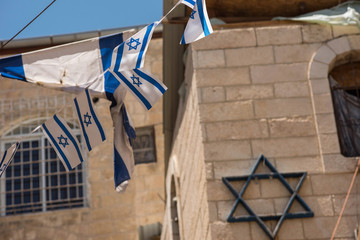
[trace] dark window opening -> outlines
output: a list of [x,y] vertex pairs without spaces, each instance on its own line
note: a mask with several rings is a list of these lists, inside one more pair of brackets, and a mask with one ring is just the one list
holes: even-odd
[[135,142],[134,140],[132,144],[133,148],[135,163],[135,164],[139,164],[156,162],[156,150],[155,145],[154,128],[152,125],[151,127],[147,127],[139,128],[136,129],[136,137]]

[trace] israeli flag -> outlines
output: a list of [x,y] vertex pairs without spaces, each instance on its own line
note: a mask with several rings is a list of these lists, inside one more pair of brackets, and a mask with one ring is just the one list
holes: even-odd
[[132,35],[134,31],[127,31],[127,32],[85,40],[21,54],[0,59],[0,75],[7,78],[15,79],[39,85],[40,86],[47,87],[73,93],[78,93],[88,87],[92,94],[97,97],[106,97],[106,93],[113,90],[111,83],[111,75],[103,74],[110,65],[113,51],[115,47],[119,45],[126,39]]
[[167,88],[162,82],[158,80],[152,75],[141,69],[134,69],[129,71],[117,72],[112,72],[119,82],[125,86],[138,100],[142,104],[144,108],[148,110],[160,99],[167,89]]
[[196,0],[196,2],[192,12],[189,19],[183,35],[180,44],[186,44],[194,42],[211,34],[213,31],[207,12],[205,2],[205,0]]
[[195,4],[195,0],[181,0],[181,3],[184,4],[192,9],[194,8]]
[[55,114],[53,117],[41,125],[41,127],[45,135],[56,152],[62,163],[67,171],[74,169],[78,165],[83,162],[83,158],[79,143],[76,138],[76,137],[71,134],[70,128],[63,119]]
[[106,140],[105,134],[102,126],[95,112],[90,94],[88,89],[86,89],[74,99],[74,103],[82,131],[88,150],[90,151],[96,146],[100,144]]
[[15,155],[18,148],[20,144],[20,142],[16,142],[16,143],[10,146],[3,154],[1,158],[0,167],[0,178],[2,175],[5,171],[11,162]]
[[138,32],[129,38],[123,43],[116,47],[112,56],[112,60],[110,70],[115,72],[119,72],[143,67],[145,58],[145,54],[148,48],[149,43],[152,37],[154,29],[160,22],[155,22],[142,29]]

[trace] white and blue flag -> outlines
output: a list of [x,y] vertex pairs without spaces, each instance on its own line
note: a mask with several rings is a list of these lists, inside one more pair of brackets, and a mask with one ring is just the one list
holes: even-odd
[[153,34],[155,27],[160,23],[156,21],[149,25],[145,27],[135,34],[129,38],[124,42],[115,48],[112,56],[112,60],[110,70],[115,72],[119,72],[138,68],[142,68],[144,64],[145,56],[148,46]]
[[87,88],[74,99],[74,103],[76,111],[85,142],[88,149],[90,151],[96,146],[100,144],[106,140],[105,133],[101,124],[95,112],[90,94]]
[[15,155],[18,148],[20,144],[20,142],[16,142],[16,143],[10,146],[3,154],[1,158],[0,165],[0,178],[2,175],[5,171],[11,162]]
[[110,72],[116,77],[119,82],[125,86],[125,88],[133,94],[143,106],[145,108],[148,110],[160,99],[167,89],[167,88],[161,81],[157,80],[154,76],[147,72],[142,69],[135,69],[126,71],[118,72]]
[[181,0],[181,3],[184,4],[192,9],[194,8],[195,4],[195,0]]
[[45,135],[56,152],[62,163],[67,171],[70,171],[83,162],[84,158],[83,158],[79,142],[78,141],[75,136],[71,134],[70,128],[64,120],[60,117],[55,114],[53,117],[41,125],[41,127]]
[[211,34],[213,31],[210,21],[208,17],[205,1],[206,0],[196,0],[195,5],[189,19],[182,37],[180,44],[186,44],[194,42]]

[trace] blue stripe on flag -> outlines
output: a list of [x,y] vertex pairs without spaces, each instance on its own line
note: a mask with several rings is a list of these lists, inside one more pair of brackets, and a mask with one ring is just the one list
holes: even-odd
[[74,101],[76,108],[79,120],[80,120],[81,127],[85,140],[86,143],[89,151],[91,151],[92,150],[90,142],[87,134],[85,130],[84,124],[82,120],[82,116],[80,110],[77,99],[75,97]]
[[182,45],[186,44],[185,37],[184,35],[186,34],[184,33],[181,40],[181,44],[184,44]]
[[126,166],[122,158],[114,146],[114,177],[115,187],[119,186],[121,183],[125,181],[130,179],[130,176]]
[[45,131],[60,154],[64,161],[69,171],[70,170],[72,169],[70,164],[66,156],[60,147],[57,142],[47,128],[44,122],[42,125],[42,127]]
[[3,157],[0,164],[0,168],[2,168],[3,163],[7,154],[7,150],[5,150]]
[[205,37],[206,36],[210,34],[204,14],[204,8],[203,10],[202,0],[197,0],[196,3],[198,7],[198,10],[200,21],[201,22]]
[[63,124],[57,117],[55,114],[54,117],[53,117],[55,121],[64,132],[73,144],[76,150],[81,161],[82,163],[83,161],[83,160],[81,152],[78,145],[75,140],[71,134]]
[[164,94],[166,90],[154,79],[152,77],[137,69],[132,70],[139,75],[139,76],[153,85],[163,94]]
[[194,6],[195,5],[195,1],[191,0],[184,0],[184,1],[189,3],[190,4]]
[[5,77],[10,78],[26,81],[25,76],[24,67],[23,69],[22,55],[16,55],[14,56],[8,57],[0,59],[0,74]]
[[117,68],[118,70],[122,59],[124,48],[124,43],[122,43],[121,45],[120,43],[117,53],[116,60],[114,68],[115,71],[117,71]]
[[96,115],[92,105],[92,101],[90,97],[88,89],[85,89],[85,94],[86,92],[87,99],[91,114],[96,124],[101,135],[102,141],[104,141],[106,139],[104,131]]
[[[132,125],[130,123],[128,115],[126,109],[125,104],[123,104],[121,108],[123,119],[123,124],[126,132],[129,138],[135,139],[136,137],[136,132]],[[131,141],[129,141],[130,143],[131,145]]]
[[146,107],[149,110],[152,106],[144,96],[129,82],[128,79],[119,72],[115,72],[121,79],[133,92],[143,103]]
[[143,41],[140,52],[139,53],[136,65],[136,68],[140,68],[141,67],[141,63],[143,55],[144,52],[147,45],[147,43],[149,39],[148,39],[151,32],[154,26],[154,23],[150,24],[147,28],[145,35],[143,39]]

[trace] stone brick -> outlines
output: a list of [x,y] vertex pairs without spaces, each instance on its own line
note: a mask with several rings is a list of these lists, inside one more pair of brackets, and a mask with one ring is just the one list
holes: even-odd
[[340,153],[340,148],[337,134],[320,134],[319,139],[320,137],[320,142],[323,155],[324,154],[329,154]]
[[255,32],[253,28],[243,28],[239,29],[235,29],[227,30],[215,31],[204,39],[202,41],[194,42],[192,46],[194,50],[215,49],[245,47],[252,46],[256,46],[256,41]]
[[323,157],[324,161],[325,171],[327,173],[346,173],[354,171],[355,167],[356,167],[357,161],[355,158],[347,158],[339,154],[324,154]]
[[357,35],[353,36],[348,36],[349,43],[351,47],[351,49],[356,50],[360,50],[360,35]]
[[226,223],[218,221],[210,224],[210,228],[212,239],[231,240],[238,240],[240,235],[242,240],[250,240],[251,238],[250,232],[249,223]]
[[309,96],[309,87],[307,82],[305,81],[301,82],[292,82],[276,83],[274,84],[275,94],[276,97],[281,97],[279,98],[286,97],[300,97]]
[[325,175],[317,175],[311,176],[311,181],[314,193],[317,195],[334,194],[346,194],[350,185],[352,174],[329,174]]
[[228,102],[224,103],[202,104],[200,106],[200,116],[201,122],[210,122],[219,121],[232,120],[249,119],[254,116],[253,109],[251,101],[244,101],[240,102]]
[[315,110],[316,114],[329,113],[334,113],[332,101],[330,93],[327,94],[316,95],[314,96]]
[[214,171],[215,179],[222,179],[222,177],[231,176],[236,176],[249,175],[252,169],[255,162],[247,160],[242,160],[244,161],[230,161],[218,162],[214,162]]
[[328,45],[324,45],[319,48],[319,49],[316,53],[313,59],[316,61],[326,64],[329,64],[335,59],[336,55],[334,51],[330,48],[329,49]]
[[276,46],[274,47],[275,61],[277,63],[287,63],[304,62],[308,62],[311,58],[316,50],[320,47],[320,44],[300,44],[298,45],[292,45]]
[[249,86],[230,86],[225,88],[226,92],[226,100],[229,101],[244,100],[255,99],[272,98],[274,94],[272,85],[251,85]]
[[247,121],[226,122],[214,123],[210,123],[206,124],[206,130],[208,141],[231,140],[250,139],[267,137],[268,135],[267,125],[266,121],[258,120],[251,120]]
[[311,197],[303,197],[303,199],[306,203],[311,209],[316,217],[330,216],[334,216],[334,211],[333,207],[332,200],[331,196],[315,196]]
[[221,86],[235,85],[250,84],[250,78],[249,69],[246,67],[241,67],[237,68],[221,68],[201,69],[195,70],[195,74],[198,87]]
[[318,129],[319,133],[337,133],[335,119],[334,114],[330,113],[331,114],[317,114],[317,119]]
[[352,34],[359,34],[360,32],[359,28],[357,26],[353,25],[347,25],[349,26],[343,25],[332,25],[332,27],[334,38],[336,38],[340,36]]
[[286,219],[288,220],[284,221],[278,233],[277,238],[280,240],[291,240],[304,239],[304,235],[303,228],[301,221],[302,220],[294,219]]
[[311,79],[315,79],[320,78],[322,79],[327,78],[329,69],[329,65],[327,64],[322,63],[315,61],[314,60],[311,64],[309,74],[309,78]]
[[334,39],[328,42],[327,45],[333,50],[335,54],[340,55],[344,53],[349,52],[351,50],[349,42],[347,38],[348,37],[342,37],[340,38]]
[[254,156],[258,156],[263,153],[265,156],[270,158],[275,157],[295,157],[316,155],[319,154],[317,139],[316,137],[298,137],[296,138],[290,138],[270,139],[266,139],[252,140],[252,144],[253,152]]
[[[348,216],[352,215],[353,216],[357,216],[360,212],[359,208],[358,207],[358,203],[359,195],[355,193],[354,188],[352,192],[352,193],[348,199],[348,200],[343,213],[344,216]],[[339,215],[341,211],[342,210],[346,195],[340,195],[342,196],[336,195],[338,196],[333,196],[333,200],[332,198],[335,214],[335,215]]]
[[272,119],[268,120],[270,132],[271,137],[287,137],[304,136],[308,136],[315,135],[315,130],[314,123],[312,117],[308,116],[309,117],[300,117],[280,118]]
[[229,160],[246,159],[250,157],[251,156],[251,152],[250,143],[247,141],[224,141],[222,142],[217,142],[205,143],[204,146],[205,161],[218,160]]
[[204,88],[201,88],[201,102],[204,103],[221,102],[225,101],[225,89],[222,87],[208,87]]
[[330,87],[329,80],[326,78],[322,79],[311,79],[310,81],[312,92],[315,95],[326,94],[330,93]]
[[281,99],[277,99],[261,100],[254,101],[255,111],[255,116],[263,118],[280,117],[292,117],[299,116],[308,115],[312,114],[312,107],[310,101],[310,99],[306,98],[285,98]]
[[214,176],[213,163],[209,162],[207,163],[205,163],[206,178],[207,180],[211,180],[214,179]]
[[230,200],[234,198],[232,194],[226,186],[222,181],[208,181],[206,184],[207,191],[207,195],[208,201],[217,201]]
[[294,26],[288,25],[290,26],[262,27],[256,28],[256,32],[257,40],[258,45],[273,45],[292,44],[301,43],[302,40],[301,35],[301,30],[299,26]]
[[208,50],[204,51],[201,51],[197,52],[197,61],[198,65],[194,67],[198,68],[207,68],[220,67],[224,67],[225,65],[225,55],[223,50]]
[[321,159],[318,157],[302,157],[300,158],[277,158],[276,161],[277,170],[280,172],[297,172],[299,171],[311,173],[319,173],[323,172],[323,167]]
[[260,64],[270,64],[274,63],[273,49],[269,46],[270,47],[257,47],[245,48],[231,49],[227,49],[225,50],[225,54],[226,66],[232,67],[237,66],[244,66]]
[[307,43],[322,42],[326,41],[333,38],[332,35],[332,30],[330,25],[325,25],[311,24],[309,25],[304,25],[302,26],[302,30],[303,42]]
[[[252,239],[261,240],[268,240],[269,238],[262,229],[257,222],[250,222],[250,226]],[[265,225],[270,229],[272,229],[277,223],[277,221],[265,221]]]
[[207,203],[208,205],[209,217],[209,221],[210,223],[218,221],[217,210],[217,206],[216,202],[209,202]]
[[307,79],[307,64],[303,63],[294,63],[292,64],[278,64],[274,65],[254,66],[250,66],[250,73],[252,82],[257,84],[262,83],[284,82],[297,81],[303,81]]

